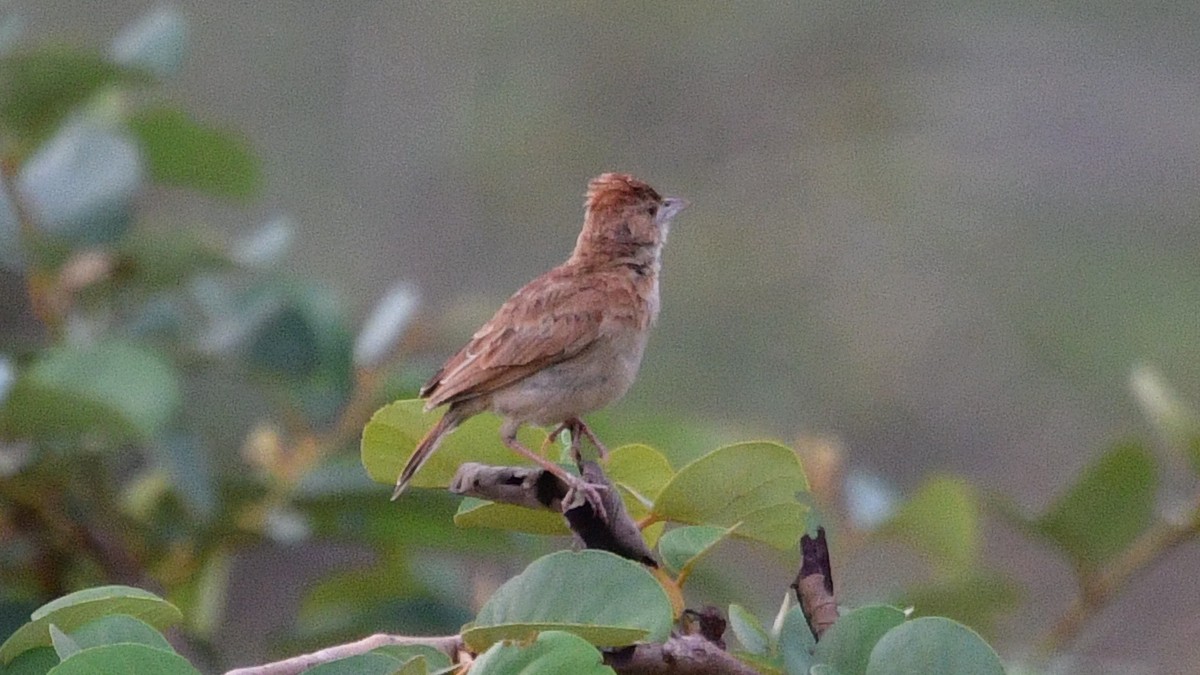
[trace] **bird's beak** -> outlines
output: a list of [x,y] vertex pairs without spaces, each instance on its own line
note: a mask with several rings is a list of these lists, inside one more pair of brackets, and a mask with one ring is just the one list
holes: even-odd
[[660,225],[671,222],[672,218],[691,204],[688,200],[678,197],[669,196],[664,198],[661,206],[656,215],[656,223]]

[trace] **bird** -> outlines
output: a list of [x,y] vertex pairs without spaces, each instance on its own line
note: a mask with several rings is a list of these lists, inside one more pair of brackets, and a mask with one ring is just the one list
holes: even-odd
[[562,431],[569,431],[571,452],[578,461],[580,439],[586,435],[603,457],[608,452],[581,417],[610,404],[625,395],[638,373],[650,330],[660,313],[659,282],[662,252],[673,220],[690,202],[679,197],[664,196],[639,179],[625,173],[609,172],[590,180],[586,194],[584,222],[569,259],[518,289],[455,355],[451,356],[419,391],[427,412],[446,405],[445,413],[417,445],[398,478],[392,500],[398,498],[444,438],[468,418],[489,410],[502,418],[500,434],[503,444],[560,478],[570,488],[563,500],[564,511],[578,503],[579,494],[604,518],[599,489],[520,444],[516,432],[526,424],[552,429],[543,448]]

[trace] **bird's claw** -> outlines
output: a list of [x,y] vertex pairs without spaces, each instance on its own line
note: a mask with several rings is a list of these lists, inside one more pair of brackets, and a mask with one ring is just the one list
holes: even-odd
[[608,517],[602,493],[608,490],[608,486],[593,484],[582,478],[573,476],[568,483],[568,489],[562,500],[563,512],[567,511],[580,505],[580,499],[591,507],[596,516],[603,522],[608,522]]

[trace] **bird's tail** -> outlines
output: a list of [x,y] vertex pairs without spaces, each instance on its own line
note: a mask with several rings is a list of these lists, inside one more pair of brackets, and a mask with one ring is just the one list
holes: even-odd
[[441,443],[443,437],[455,429],[462,422],[462,417],[452,405],[438,422],[421,440],[407,462],[399,476],[392,497],[393,501],[399,497],[407,487],[415,474],[419,470]]

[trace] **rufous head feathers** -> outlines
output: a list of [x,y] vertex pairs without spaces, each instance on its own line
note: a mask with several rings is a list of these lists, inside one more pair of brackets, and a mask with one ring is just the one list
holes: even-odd
[[625,261],[632,258],[657,260],[662,245],[665,241],[672,218],[688,204],[685,200],[672,197],[664,197],[644,182],[628,174],[609,172],[590,180],[585,204],[586,214],[584,227],[577,242],[574,257]]

